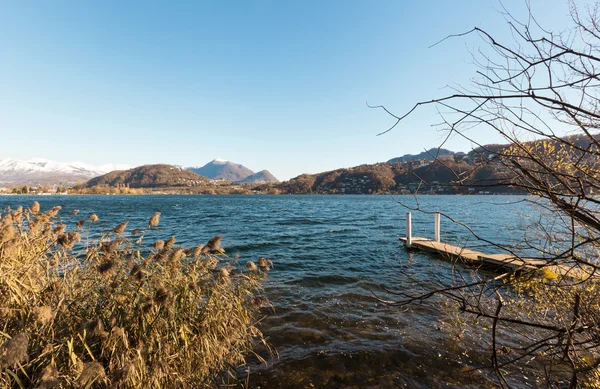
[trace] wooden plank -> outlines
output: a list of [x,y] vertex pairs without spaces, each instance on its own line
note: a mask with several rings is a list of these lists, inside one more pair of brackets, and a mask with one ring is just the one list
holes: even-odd
[[[411,247],[406,249],[425,251],[436,254],[448,259],[461,260],[467,265],[480,267],[497,272],[508,271],[512,271],[517,272],[527,270],[534,270],[543,267],[549,270],[558,276],[572,278],[581,280],[590,277],[591,274],[582,269],[564,265],[550,265],[545,261],[540,259],[526,258],[520,258],[508,253],[490,254],[480,252],[463,247],[456,246],[446,243],[419,237],[412,237]],[[406,238],[400,238],[400,240],[406,244]]]
[[[471,262],[481,262],[479,258],[479,252],[464,248],[451,245],[441,242],[436,242],[425,238],[417,237],[413,237],[411,248],[434,253],[451,258],[460,259]],[[405,241],[405,237],[400,239]]]

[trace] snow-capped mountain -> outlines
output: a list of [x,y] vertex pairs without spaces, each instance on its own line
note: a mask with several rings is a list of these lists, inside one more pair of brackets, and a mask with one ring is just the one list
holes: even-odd
[[216,158],[207,164],[202,166],[199,165],[195,166],[184,167],[184,168],[189,170],[200,169],[210,165],[226,165],[229,161],[224,159]]
[[91,178],[99,176],[114,170],[128,169],[129,165],[113,164],[105,164],[97,166],[85,164],[81,162],[65,163],[53,161],[41,158],[21,159],[5,158],[0,160],[0,187],[5,186],[12,186],[22,184],[32,185],[47,184],[61,184],[66,185],[88,180]]

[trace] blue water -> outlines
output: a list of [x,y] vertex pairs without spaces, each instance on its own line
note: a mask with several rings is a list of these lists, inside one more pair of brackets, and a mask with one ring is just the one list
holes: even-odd
[[[411,292],[417,283],[434,288],[438,282],[449,282],[454,274],[452,265],[420,253],[407,253],[397,239],[405,234],[405,208],[397,202],[426,211],[441,211],[453,219],[470,226],[473,232],[443,217],[442,222],[442,240],[478,247],[485,244],[475,239],[473,234],[502,243],[519,242],[537,215],[517,196],[420,196],[417,201],[413,196],[234,196],[194,196],[178,195],[104,196],[0,196],[0,207],[26,205],[37,200],[45,211],[56,204],[64,207],[59,215],[70,225],[94,212],[108,228],[129,219],[129,229],[143,228],[154,211],[161,211],[160,231],[152,231],[147,239],[151,241],[176,235],[178,244],[193,245],[204,243],[216,234],[225,235],[222,245],[230,256],[238,254],[243,262],[265,256],[273,260],[274,268],[264,286],[274,308],[265,310],[260,326],[279,356],[270,357],[268,366],[250,360],[250,387],[257,387],[436,387],[479,387],[484,381],[471,381],[461,378],[466,367],[477,366],[479,356],[473,351],[461,355],[462,349],[475,346],[457,342],[448,331],[440,330],[439,322],[445,320],[438,306],[433,302],[401,309],[378,302],[372,295],[393,298],[383,287],[396,291]],[[413,236],[433,237],[433,215],[413,211]],[[75,217],[70,214],[73,209],[81,210]]]

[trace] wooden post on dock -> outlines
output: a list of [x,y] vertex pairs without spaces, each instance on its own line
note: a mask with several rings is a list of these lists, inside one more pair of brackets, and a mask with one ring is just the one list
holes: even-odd
[[411,213],[407,211],[406,216],[406,244],[405,242],[406,247],[410,248],[412,244],[412,230]]
[[440,212],[435,212],[434,215],[434,225],[435,241],[437,242],[441,242],[440,231]]

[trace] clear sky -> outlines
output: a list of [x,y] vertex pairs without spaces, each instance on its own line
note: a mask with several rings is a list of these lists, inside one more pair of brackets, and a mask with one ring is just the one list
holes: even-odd
[[[438,121],[431,111],[421,110],[385,136],[375,136],[394,122],[383,111],[366,108],[365,102],[385,105],[399,113],[408,109],[417,101],[447,94],[446,85],[468,84],[475,71],[469,51],[483,44],[477,39],[457,38],[428,49],[443,37],[478,26],[509,39],[506,22],[499,13],[500,3],[492,0],[356,1],[349,0],[287,1],[38,1],[0,1],[0,131],[3,147],[0,157],[41,157],[66,162],[146,164],[159,162],[197,167],[217,157],[241,163],[256,171],[267,169],[281,179],[367,163],[381,162],[406,153],[417,153],[439,144],[442,135],[430,125]],[[560,29],[569,24],[567,0],[531,0],[533,11],[547,28]],[[517,16],[524,15],[525,0],[507,0],[502,3]],[[456,151],[468,151],[470,145],[461,139],[453,139],[445,146]]]

